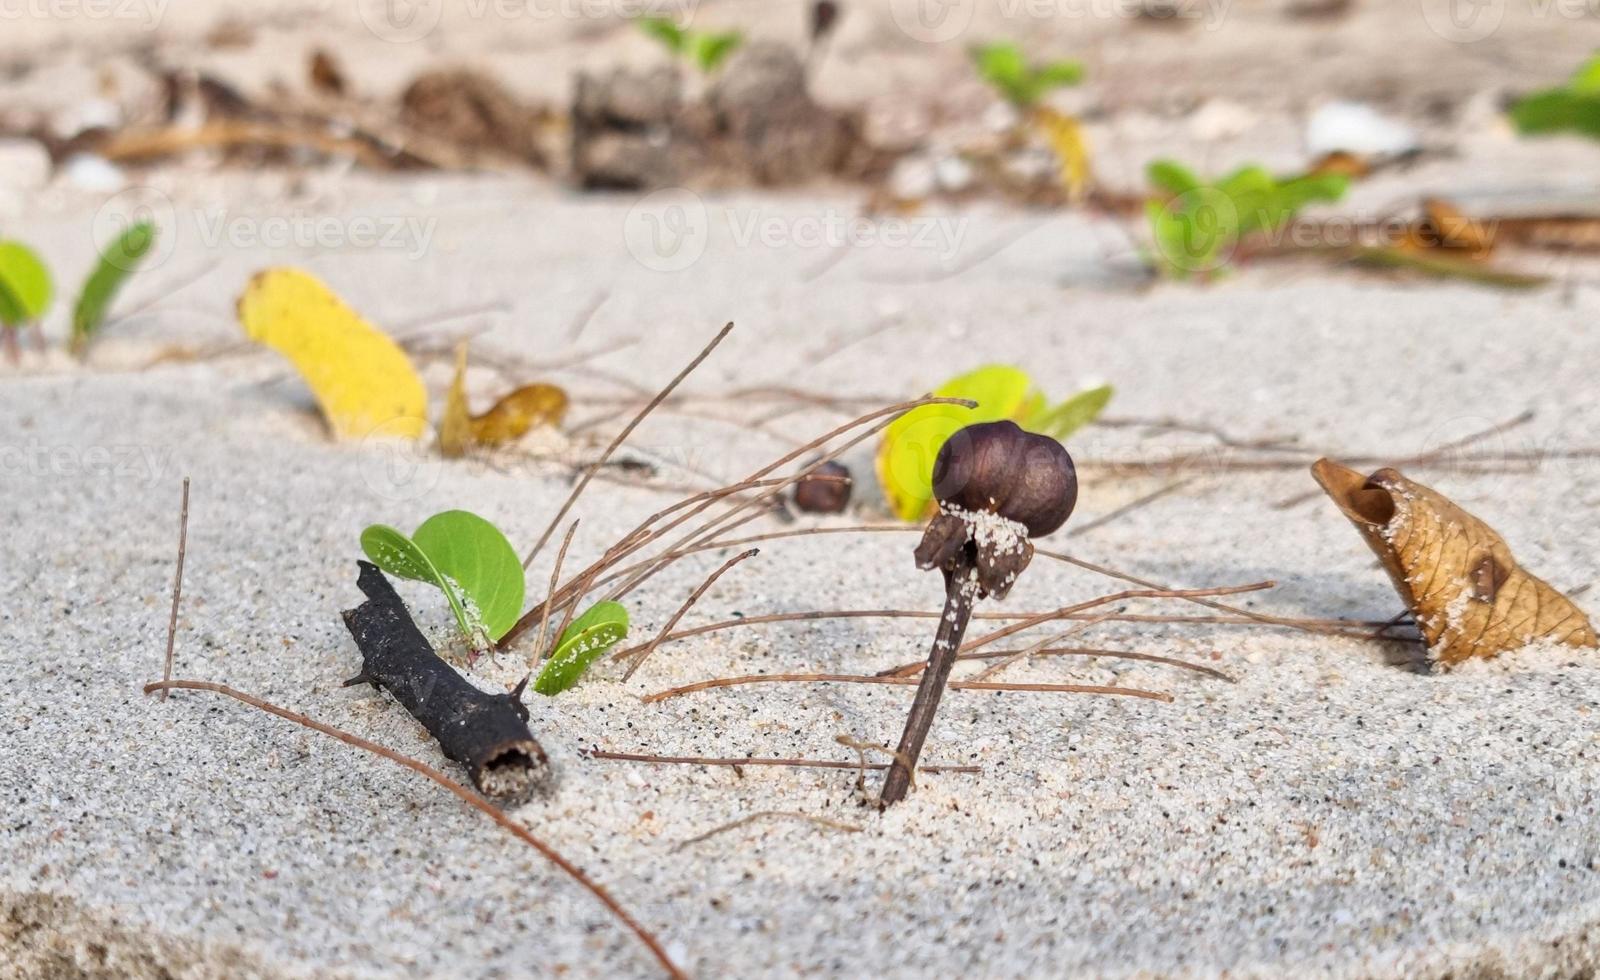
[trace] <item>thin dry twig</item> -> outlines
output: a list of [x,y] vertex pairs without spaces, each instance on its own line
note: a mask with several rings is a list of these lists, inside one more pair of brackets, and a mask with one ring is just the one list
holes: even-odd
[[502,810],[463,785],[424,763],[351,733],[221,684],[192,680],[165,680],[145,685],[145,693],[174,690],[206,691],[223,695],[396,763],[431,780],[492,820],[503,829],[537,851],[591,894],[643,943],[670,976],[686,980],[687,976],[671,959],[656,937],[640,923],[601,885],[554,849],[512,819]]
[[[1008,668],[1053,643],[1057,643],[1105,621],[1108,617],[1124,610],[1126,607],[1119,607],[1112,612],[1077,624],[1070,629],[1041,639],[1035,643],[1005,658],[998,659],[974,676],[971,680],[980,681],[989,680]],[[955,659],[961,660],[959,653]]]
[[669,632],[712,586],[719,578],[737,564],[759,554],[759,549],[750,549],[731,558],[710,574],[678,609],[659,633],[645,645],[625,671],[622,679],[626,683],[650,656]]
[[[1204,665],[1176,658],[1139,652],[1099,648],[1071,647],[1046,647],[1030,651],[1032,656],[1102,657],[1158,663],[1205,674],[1232,683],[1236,680],[1224,672]],[[957,655],[956,661],[1004,659],[1026,651],[1005,650],[1001,651],[980,651]],[[877,672],[883,676],[913,676],[926,667],[926,660],[920,660]]]
[[[163,682],[171,681],[175,652],[175,637],[179,612],[186,554],[186,547],[190,492],[190,477],[185,476],[183,480],[179,540],[164,661]],[[169,694],[164,689],[161,693],[161,700],[165,701]]]
[[[580,521],[576,518],[569,528],[558,551],[552,570],[548,588],[552,594],[555,590],[565,558]],[[543,655],[549,622],[550,612],[548,604],[543,604],[539,630],[534,648],[534,662],[536,663]]]
[[[917,685],[916,677],[822,673],[800,674],[765,674],[718,678],[664,690],[642,697],[642,703],[653,703],[701,691],[763,683],[844,683],[899,686]],[[1168,702],[1174,700],[1170,694],[1133,688],[1091,685],[950,681],[946,687],[953,690],[968,690],[1049,693],[1073,693],[1119,695]]]
[[1193,482],[1195,478],[1191,477],[1171,482],[1156,490],[1085,523],[1073,530],[1073,538],[1078,538],[1153,503]]
[[674,847],[675,851],[764,819],[778,818],[802,820],[826,828],[851,833],[859,832],[865,829],[860,826],[797,811],[769,810],[753,813],[713,828],[703,833],[679,842]]
[[[745,766],[838,769],[856,769],[856,762],[794,758],[725,758],[669,756],[613,752],[595,749],[588,752],[590,758],[606,760],[648,763],[741,767]],[[921,773],[943,773],[974,774],[983,772],[979,766],[925,766],[918,767]],[[886,770],[888,764],[867,764],[868,770]]]
[[734,324],[730,321],[715,336],[668,384],[651,399],[618,434],[604,452],[589,468],[570,494],[523,562],[523,568],[528,567],[591,480],[595,472],[600,469],[640,423],[694,370],[699,366],[733,329]]

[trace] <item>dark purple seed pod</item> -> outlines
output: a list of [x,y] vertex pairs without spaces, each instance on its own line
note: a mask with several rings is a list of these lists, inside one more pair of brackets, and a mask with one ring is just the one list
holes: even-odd
[[829,461],[817,467],[812,473],[801,479],[795,485],[793,495],[795,506],[803,512],[825,514],[836,514],[844,512],[849,504],[852,491],[852,477],[848,468],[837,461]]
[[933,490],[940,503],[971,512],[989,512],[1025,526],[1031,538],[1046,535],[1059,528],[1071,514],[1078,496],[1075,469],[1068,451],[1055,439],[1023,430],[1012,421],[973,424],[955,433],[942,446],[933,465]]

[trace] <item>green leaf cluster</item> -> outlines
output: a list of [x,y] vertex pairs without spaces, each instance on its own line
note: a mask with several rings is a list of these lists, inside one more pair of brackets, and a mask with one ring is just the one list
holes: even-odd
[[672,53],[693,63],[704,73],[713,73],[742,44],[743,38],[741,32],[696,32],[679,26],[667,18],[651,17],[637,20],[642,32],[660,42]]
[[1510,108],[1509,115],[1517,130],[1523,135],[1539,135],[1571,131],[1600,140],[1600,54],[1596,54],[1581,66],[1564,86],[1536,92],[1522,99]]
[[1348,188],[1349,178],[1341,174],[1310,174],[1279,178],[1257,165],[1245,166],[1214,182],[1203,181],[1190,170],[1170,160],[1152,162],[1147,171],[1148,180],[1160,194],[1145,204],[1155,244],[1155,262],[1165,275],[1181,279],[1194,275],[1209,276],[1226,265],[1239,242],[1252,233],[1280,229],[1309,203],[1340,200]]
[[1078,84],[1084,76],[1083,66],[1078,61],[1064,60],[1031,64],[1016,44],[1008,42],[998,42],[973,47],[970,56],[980,77],[1016,107],[1023,109],[1033,108],[1051,90]]

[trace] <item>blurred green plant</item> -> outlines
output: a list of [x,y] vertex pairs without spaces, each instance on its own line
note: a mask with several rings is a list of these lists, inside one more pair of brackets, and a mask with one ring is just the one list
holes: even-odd
[[83,285],[74,309],[70,350],[81,356],[94,336],[104,324],[112,303],[120,290],[152,248],[156,238],[156,228],[151,222],[138,222],[128,227],[102,252],[96,265]]
[[1085,74],[1081,63],[1069,59],[1040,63],[1030,63],[1019,47],[1011,42],[996,42],[973,47],[970,52],[973,63],[980,77],[1017,108],[1027,110],[1036,106],[1044,96],[1054,89],[1077,85]]
[[1339,201],[1348,188],[1349,178],[1342,174],[1310,174],[1280,178],[1255,165],[1245,166],[1214,182],[1203,181],[1189,169],[1168,159],[1152,163],[1147,170],[1148,180],[1158,193],[1145,203],[1155,245],[1154,262],[1159,271],[1172,278],[1211,277],[1227,267],[1239,242],[1253,233],[1280,229],[1309,203]]
[[25,327],[35,327],[47,312],[54,298],[54,287],[48,268],[36,252],[18,241],[0,241],[0,328],[5,334],[4,345],[14,361],[18,355],[16,334]]
[[875,458],[878,477],[890,508],[899,519],[914,522],[926,518],[933,507],[932,473],[934,460],[946,440],[957,431],[969,425],[1009,419],[1028,430],[1062,440],[1097,417],[1109,403],[1114,391],[1109,385],[1085,390],[1052,407],[1027,373],[1012,365],[987,365],[948,380],[934,391],[935,396],[967,399],[977,402],[976,408],[947,404],[924,405],[904,414],[885,429]]
[[1509,109],[1509,117],[1522,135],[1541,135],[1563,132],[1574,132],[1600,140],[1600,53],[1584,63],[1563,86],[1536,92],[1520,100]]
[[640,30],[648,36],[658,41],[673,54],[694,64],[703,72],[709,74],[715,72],[730,55],[742,44],[743,38],[741,32],[695,32],[679,26],[666,18],[650,17],[637,20]]

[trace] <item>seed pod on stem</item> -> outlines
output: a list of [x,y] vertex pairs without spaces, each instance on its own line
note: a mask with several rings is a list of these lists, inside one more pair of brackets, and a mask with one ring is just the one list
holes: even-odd
[[934,465],[933,486],[940,510],[928,525],[914,555],[920,569],[941,569],[947,590],[944,611],[893,762],[887,774],[881,796],[883,806],[903,799],[957,655],[976,600],[990,596],[1003,599],[1034,554],[1030,538],[1046,535],[1058,529],[1072,513],[1077,493],[1076,473],[1070,456],[1057,440],[1024,431],[1012,421],[970,425],[951,436],[940,449]]

